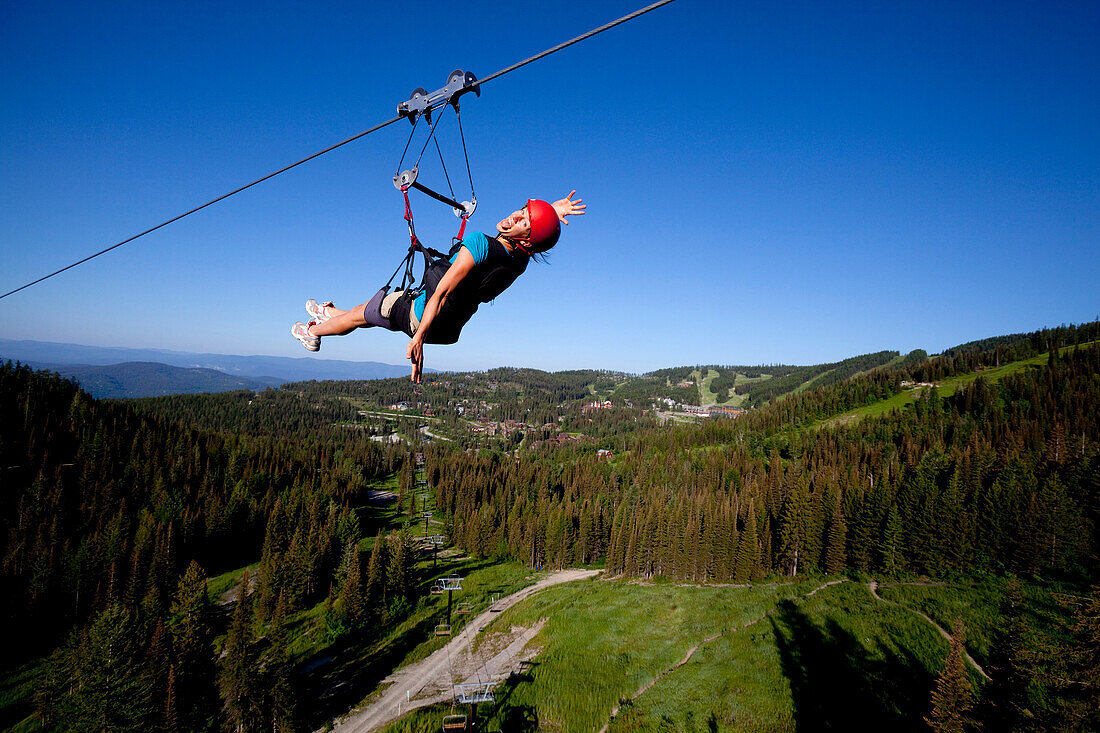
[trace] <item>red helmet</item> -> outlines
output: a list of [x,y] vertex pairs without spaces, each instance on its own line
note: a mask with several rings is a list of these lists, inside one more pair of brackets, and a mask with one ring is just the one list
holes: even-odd
[[527,212],[531,231],[529,242],[540,251],[548,250],[556,244],[560,234],[560,223],[556,209],[549,203],[543,200],[533,199],[527,199]]

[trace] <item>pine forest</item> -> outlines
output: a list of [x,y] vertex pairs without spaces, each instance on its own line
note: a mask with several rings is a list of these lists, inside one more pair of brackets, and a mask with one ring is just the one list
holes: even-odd
[[[973,341],[935,355],[886,351],[813,367],[690,365],[639,375],[584,370],[550,373],[521,368],[434,375],[422,386],[404,379],[291,383],[277,389],[125,400],[94,400],[71,381],[14,363],[0,364],[0,611],[3,621],[0,726],[17,730],[294,731],[336,725],[401,669],[434,653],[467,622],[434,585],[446,572],[466,577],[462,602],[490,610],[501,598],[566,568],[600,571],[596,579],[556,585],[498,614],[500,625],[537,629],[531,659],[498,684],[495,702],[481,706],[479,730],[830,730],[889,725],[901,730],[1100,731],[1100,322]],[[385,730],[436,730],[456,706],[436,700],[391,720]],[[575,655],[602,647],[601,659],[588,668]]]

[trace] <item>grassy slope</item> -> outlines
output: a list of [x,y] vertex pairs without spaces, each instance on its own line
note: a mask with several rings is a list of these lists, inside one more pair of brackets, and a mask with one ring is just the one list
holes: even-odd
[[[969,651],[981,665],[987,663],[992,638],[1000,626],[1000,604],[1007,587],[1007,579],[985,576],[971,582],[953,583],[945,590],[943,586],[915,583],[888,584],[880,586],[878,592],[883,598],[924,613],[946,629],[951,629],[960,618],[966,631],[966,643]],[[1048,583],[1027,583],[1021,585],[1025,618],[1030,628],[1046,633],[1055,633],[1065,620],[1063,610],[1052,601],[1052,594],[1059,590],[1057,585]]]
[[638,700],[609,730],[663,730],[668,723],[673,730],[711,729],[737,731],[833,729],[923,730],[921,716],[926,710],[928,688],[947,650],[946,644],[930,626],[901,609],[885,606],[872,598],[865,585],[850,582],[823,590],[814,596],[779,602],[765,621],[739,633],[726,635],[703,647],[685,666],[668,675]]
[[[530,624],[542,617],[549,620],[534,644],[542,650],[526,672],[501,685],[495,709],[485,704],[478,714],[492,717],[486,730],[532,731],[536,730],[595,731],[608,722],[613,707],[621,707],[609,731],[677,730],[766,731],[887,729],[922,731],[930,686],[946,655],[947,644],[929,624],[904,608],[875,601],[864,583],[846,582],[807,596],[821,581],[747,588],[685,586],[598,580],[555,587],[506,612],[498,623]],[[879,590],[887,598],[922,610],[940,622],[962,611],[972,653],[982,660],[997,622],[1002,581],[982,580],[968,585],[888,586]],[[438,730],[448,705],[417,710],[386,729],[390,733]],[[1027,594],[1037,609],[1043,606],[1044,590],[1032,587]],[[695,645],[699,647],[683,666],[675,667]],[[634,700],[629,699],[652,681],[653,685]]]
[[[717,398],[717,394],[712,387],[712,383],[719,377],[720,371],[713,369],[708,369],[707,374],[701,377],[699,370],[693,372],[692,375],[698,385],[700,397],[700,405],[706,407],[717,405],[729,405],[734,403],[732,399],[726,402],[719,402]],[[731,397],[741,397],[731,394]]]
[[[947,378],[936,385],[940,397],[948,397],[954,394],[958,389],[971,383],[981,376],[988,381],[996,382],[1011,374],[1033,367],[1046,365],[1049,357],[1046,353],[1032,358],[1009,363],[1002,366]],[[822,422],[820,426],[826,426],[844,424],[884,414],[896,409],[900,409],[916,401],[926,388],[914,387],[873,404],[853,409]],[[1062,348],[1063,353],[1075,347]]]
[[[709,369],[706,378],[701,378],[698,370],[692,372],[692,378],[696,379],[699,386],[701,405],[709,407],[715,405],[739,407],[749,398],[749,394],[737,394],[731,388],[728,401],[723,402],[717,401],[717,394],[712,388],[713,381],[722,373],[718,370]],[[736,372],[736,384],[740,385],[748,383],[762,382],[774,377],[770,374],[763,374],[758,377],[750,378],[740,372]],[[811,385],[808,381],[795,390],[796,392],[804,390]]]

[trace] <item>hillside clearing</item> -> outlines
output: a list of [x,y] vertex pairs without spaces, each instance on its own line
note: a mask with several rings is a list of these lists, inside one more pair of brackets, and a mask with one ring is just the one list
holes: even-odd
[[[934,386],[941,398],[950,397],[961,388],[974,382],[979,376],[990,382],[997,382],[1008,376],[1029,368],[1037,368],[1047,365],[1049,353],[966,374],[946,378]],[[907,389],[902,392],[870,405],[858,407],[818,423],[817,428],[849,424],[870,417],[886,414],[893,410],[900,409],[915,402],[929,387],[919,385]],[[1060,348],[1060,353],[1066,353],[1077,346]]]
[[[545,627],[531,643],[542,651],[501,686],[496,706],[481,706],[489,730],[637,731],[642,730],[796,731],[809,728],[921,730],[931,684],[946,655],[947,645],[931,619],[896,599],[875,599],[865,585],[836,578],[724,587],[609,580],[552,588],[506,612],[498,623],[525,628],[546,618]],[[974,604],[968,624],[977,639],[988,639],[999,621],[1000,584],[990,581],[978,588],[933,583],[914,589],[926,603],[945,608]],[[451,706],[437,705],[417,710],[386,728],[389,733],[436,730]],[[889,585],[880,590],[893,594],[903,586]],[[978,649],[970,647],[972,658],[981,659]]]

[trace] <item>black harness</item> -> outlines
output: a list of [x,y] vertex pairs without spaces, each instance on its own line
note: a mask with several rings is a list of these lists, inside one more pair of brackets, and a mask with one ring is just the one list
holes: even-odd
[[[477,311],[480,304],[491,302],[512,284],[526,269],[530,259],[525,254],[508,254],[504,246],[494,240],[490,240],[490,258],[473,269],[453,290],[434,319],[425,341],[434,344],[451,344],[457,341],[463,327]],[[448,254],[435,257],[427,264],[421,284],[415,290],[405,291],[400,301],[391,309],[390,319],[394,326],[412,336],[411,315],[413,303],[422,292],[430,299],[451,266],[451,260],[462,248],[462,241],[454,243]]]

